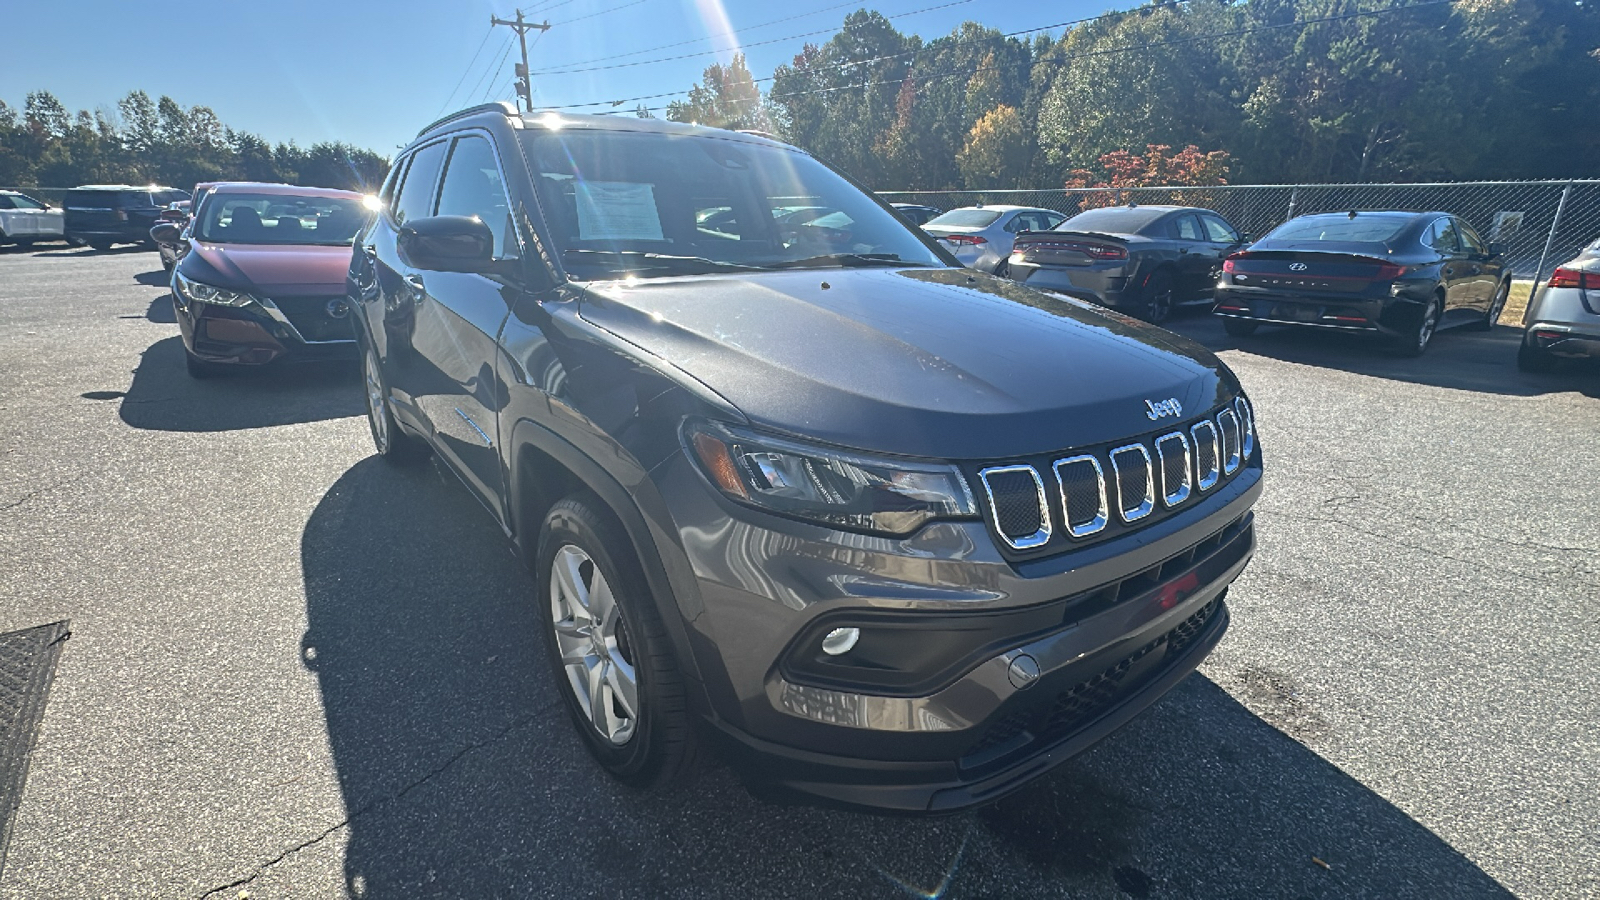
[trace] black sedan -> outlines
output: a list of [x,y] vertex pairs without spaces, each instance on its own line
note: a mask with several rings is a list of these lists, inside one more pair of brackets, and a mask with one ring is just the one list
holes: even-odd
[[1389,339],[1405,355],[1421,355],[1437,329],[1459,325],[1486,330],[1496,321],[1507,300],[1511,280],[1498,246],[1485,242],[1462,218],[1442,212],[1356,211],[1302,216],[1279,226],[1256,244],[1226,259],[1216,290],[1215,314],[1224,317],[1228,334],[1247,337],[1265,323],[1369,333]]
[[1048,232],[1026,232],[1017,234],[1007,266],[1008,276],[1031,287],[1086,299],[1158,323],[1165,321],[1177,305],[1208,302],[1223,258],[1244,244],[1240,232],[1215,211],[1191,207],[1130,205],[1092,209],[1075,215]]

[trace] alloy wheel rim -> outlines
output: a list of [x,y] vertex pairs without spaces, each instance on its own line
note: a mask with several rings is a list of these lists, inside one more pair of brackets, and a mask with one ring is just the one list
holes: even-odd
[[375,357],[369,350],[366,356],[365,371],[367,402],[370,423],[375,443],[379,452],[386,452],[388,445],[388,424],[384,413],[382,385],[378,375]]
[[555,551],[550,572],[550,612],[561,666],[567,676],[568,685],[592,727],[612,746],[626,745],[637,729],[640,707],[637,671],[633,663],[627,628],[610,586],[592,558],[578,546],[567,544]]
[[1435,330],[1438,316],[1436,303],[1430,305],[1426,313],[1418,335],[1418,347],[1422,348],[1427,346]]
[[1509,284],[1502,284],[1492,304],[1488,317],[1488,323],[1492,328],[1496,323],[1508,300],[1509,290]]

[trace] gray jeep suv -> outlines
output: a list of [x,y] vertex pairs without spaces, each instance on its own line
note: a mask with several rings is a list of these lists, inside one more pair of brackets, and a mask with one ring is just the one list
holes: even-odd
[[[646,787],[680,782],[707,746],[736,763],[754,788],[824,802],[907,812],[950,810],[998,799],[1119,727],[1193,671],[1228,626],[1224,594],[1254,552],[1251,509],[1261,490],[1261,465],[1251,409],[1232,373],[1203,347],[1109,311],[967,270],[880,201],[806,153],[761,136],[631,118],[520,115],[500,103],[466,110],[429,125],[400,155],[381,193],[381,209],[358,236],[348,284],[377,453],[398,463],[433,453],[479,499],[534,570],[528,597],[543,624],[551,674],[592,755],[619,780]],[[829,208],[825,217],[786,217],[794,207]]]

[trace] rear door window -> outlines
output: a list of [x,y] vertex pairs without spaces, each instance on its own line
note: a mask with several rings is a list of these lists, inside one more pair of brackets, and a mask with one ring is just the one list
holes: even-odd
[[1190,214],[1185,214],[1175,218],[1172,223],[1173,233],[1178,240],[1200,242],[1205,240],[1197,218]]
[[416,151],[407,172],[394,206],[394,216],[398,225],[410,219],[423,218],[432,215],[434,192],[447,144],[442,141]]
[[5,195],[0,195],[0,210],[5,210],[14,209],[15,207],[12,197]]

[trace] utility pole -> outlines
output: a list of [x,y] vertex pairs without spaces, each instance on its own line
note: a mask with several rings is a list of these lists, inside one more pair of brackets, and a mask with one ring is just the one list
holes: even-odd
[[552,28],[547,19],[542,23],[534,23],[525,21],[523,12],[518,8],[515,20],[505,20],[491,15],[491,26],[508,26],[517,32],[521,51],[521,62],[515,66],[516,82],[516,92],[523,102],[524,112],[531,112],[532,105],[526,34],[530,31],[537,30],[542,33]]

